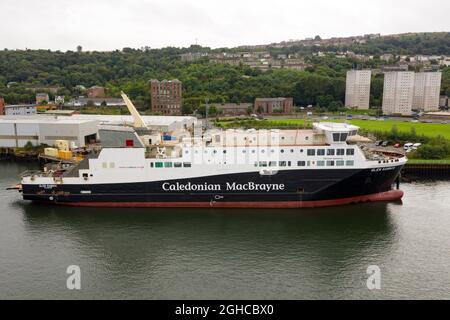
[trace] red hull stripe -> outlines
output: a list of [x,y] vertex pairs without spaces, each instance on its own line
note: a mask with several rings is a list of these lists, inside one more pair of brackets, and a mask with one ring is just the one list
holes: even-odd
[[360,203],[384,201],[393,201],[400,200],[404,194],[402,190],[392,190],[385,192],[361,196],[346,198],[315,201],[294,201],[264,202],[210,202],[57,202],[58,205],[93,207],[158,207],[177,208],[181,207],[190,208],[212,208],[210,207],[219,208],[308,208],[325,207]]

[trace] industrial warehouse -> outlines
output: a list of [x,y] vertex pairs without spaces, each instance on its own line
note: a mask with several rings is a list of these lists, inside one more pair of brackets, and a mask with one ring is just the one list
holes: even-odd
[[[127,126],[132,124],[133,120],[132,116],[109,115],[78,115],[54,117],[46,115],[29,115],[27,116],[4,116],[0,117],[0,148],[18,148],[23,147],[29,143],[35,146],[43,144],[53,146],[57,140],[67,140],[77,147],[84,147],[96,141],[99,137],[98,133],[101,125],[118,126]],[[175,116],[171,117],[165,116],[144,116],[143,119],[150,129],[166,132],[183,129],[194,126],[197,120],[195,117],[189,117]]]

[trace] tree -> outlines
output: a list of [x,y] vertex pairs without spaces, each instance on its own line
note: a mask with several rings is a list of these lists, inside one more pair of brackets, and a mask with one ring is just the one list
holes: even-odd
[[189,115],[193,113],[193,109],[191,105],[189,105],[183,104],[182,109],[182,114],[185,115]]
[[329,111],[333,111],[333,112],[342,110],[343,108],[344,110],[344,106],[342,102],[340,101],[333,101],[329,104],[328,109]]

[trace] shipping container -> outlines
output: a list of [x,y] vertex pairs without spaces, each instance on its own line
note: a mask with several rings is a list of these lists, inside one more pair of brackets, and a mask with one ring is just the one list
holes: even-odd
[[59,157],[58,149],[54,148],[45,148],[44,150],[44,154],[47,156],[55,157]]
[[70,160],[72,157],[72,152],[70,151],[63,150],[59,150],[58,152],[59,158],[66,160]]
[[55,146],[60,150],[69,151],[70,149],[70,142],[67,140],[55,140]]

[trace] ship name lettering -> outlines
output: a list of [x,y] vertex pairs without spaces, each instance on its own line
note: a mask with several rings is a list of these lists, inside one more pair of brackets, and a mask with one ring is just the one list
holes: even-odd
[[165,191],[221,191],[221,187],[220,184],[210,184],[206,183],[202,184],[195,184],[190,182],[183,184],[178,182],[174,183],[171,183],[167,182],[162,185],[162,189]]
[[226,182],[227,188],[227,190],[240,191],[263,191],[267,192],[276,191],[282,191],[286,188],[284,184],[258,184],[253,182],[249,182],[244,184],[239,184],[235,182],[231,183]]

